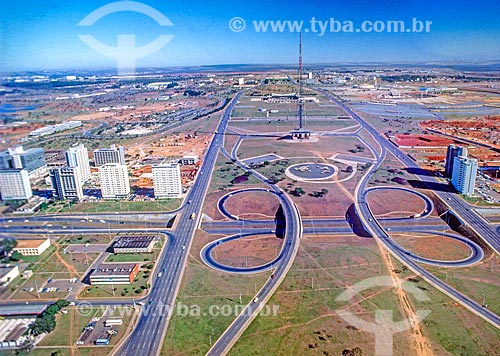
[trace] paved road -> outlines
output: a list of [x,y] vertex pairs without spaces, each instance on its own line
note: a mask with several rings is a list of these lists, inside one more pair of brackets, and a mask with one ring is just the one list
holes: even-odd
[[[115,354],[121,356],[158,355],[161,347],[183,273],[193,235],[199,224],[203,203],[210,181],[211,174],[215,165],[220,145],[223,141],[223,135],[226,129],[231,112],[242,93],[238,93],[226,109],[219,124],[216,132],[207,151],[195,182],[188,194],[186,201],[190,203],[185,205],[182,213],[177,216],[176,228],[170,232],[173,236],[170,245],[166,247],[164,252],[157,264],[156,272],[165,271],[161,277],[156,278],[148,297],[146,305],[139,319],[136,327],[128,339]],[[191,214],[195,214],[193,220]]]
[[[380,166],[386,155],[387,149],[395,150],[396,155],[400,157],[400,161],[407,167],[418,168],[416,164],[395,147],[372,127],[343,103],[336,98],[329,94],[325,93],[329,99],[336,103],[341,107],[367,130],[381,146],[381,151],[378,156],[376,164],[371,166],[356,187],[355,193],[356,201],[355,199],[356,210],[360,218],[365,226],[374,238],[378,239],[390,252],[394,256],[418,275],[425,279],[430,284],[494,326],[500,329],[500,317],[450,286],[446,283],[427,271],[427,270],[414,261],[403,251],[395,245],[386,232],[373,215],[364,197],[367,184],[371,177]],[[491,230],[490,226],[481,220],[481,225],[477,228],[487,235],[480,235],[486,240],[494,244],[496,240],[490,237],[498,237],[490,234]],[[456,194],[448,193],[440,195],[441,191],[436,193],[442,198],[446,199],[448,204],[452,204],[456,200],[460,207],[462,204]],[[463,218],[469,223],[476,221],[474,215],[467,214]],[[434,178],[429,176],[420,177],[428,183],[435,183]]]
[[255,296],[252,302],[248,304],[233,322],[213,345],[206,355],[215,356],[225,355],[229,351],[260,311],[279,286],[285,277],[293,262],[299,247],[299,239],[302,235],[302,226],[299,213],[296,206],[286,194],[279,195],[284,199],[283,210],[287,223],[285,239],[280,255],[279,261],[273,274],[265,283]]
[[500,254],[500,234],[496,231],[497,227],[490,224],[476,212],[456,193],[450,191],[446,191],[450,188],[439,181],[427,171],[422,169],[411,159],[403,152],[352,110],[344,103],[328,93],[324,92],[328,98],[345,110],[350,116],[361,124],[366,131],[370,133],[381,147],[385,150],[392,152],[396,157],[405,167],[414,169],[421,173],[418,177],[428,189],[432,190],[444,203],[470,227],[498,254]]
[[291,266],[297,253],[303,229],[301,218],[297,208],[289,196],[271,181],[260,173],[251,169],[243,162],[236,157],[234,149],[232,157],[222,145],[221,153],[234,162],[238,166],[251,174],[270,188],[263,190],[276,194],[281,204],[286,222],[286,231],[282,248],[279,259],[276,264],[276,268],[273,274],[273,278],[269,278],[253,299],[243,310],[212,346],[206,355],[216,356],[225,355],[232,347],[258,314],[283,281]]
[[275,259],[271,261],[261,265],[249,267],[238,267],[225,265],[218,262],[212,257],[212,252],[214,248],[224,243],[251,236],[269,235],[269,231],[250,231],[252,232],[239,233],[221,238],[210,243],[204,246],[200,252],[200,257],[206,265],[212,268],[223,272],[244,274],[248,274],[262,272],[275,268],[279,262],[287,252],[290,247],[290,244],[284,243],[281,251]]

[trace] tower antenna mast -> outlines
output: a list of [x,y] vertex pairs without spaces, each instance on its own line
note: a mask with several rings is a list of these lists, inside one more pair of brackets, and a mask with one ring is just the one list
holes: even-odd
[[302,79],[303,75],[302,60],[302,33],[300,33],[299,42],[299,54],[298,83],[299,88],[298,93],[298,128],[299,130],[303,128],[303,110],[302,89]]

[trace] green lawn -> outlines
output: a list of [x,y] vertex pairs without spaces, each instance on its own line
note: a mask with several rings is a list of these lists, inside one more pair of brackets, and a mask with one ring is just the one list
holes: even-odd
[[140,201],[110,201],[88,202],[81,202],[76,204],[72,204],[68,202],[56,202],[48,206],[44,211],[44,213],[75,213],[82,212],[80,213],[123,212],[147,212],[151,211],[166,212],[177,209],[180,205],[182,201],[181,199],[161,199],[163,200],[149,201],[142,202]]
[[139,271],[134,281],[131,285],[95,285],[86,287],[80,294],[79,297],[83,299],[87,298],[91,299],[98,298],[140,297],[146,293],[150,286],[148,282],[148,278],[150,275],[150,270],[146,271]]
[[127,253],[121,254],[112,254],[107,258],[105,262],[138,262],[155,261],[158,251],[154,249],[153,253],[135,253],[131,254]]

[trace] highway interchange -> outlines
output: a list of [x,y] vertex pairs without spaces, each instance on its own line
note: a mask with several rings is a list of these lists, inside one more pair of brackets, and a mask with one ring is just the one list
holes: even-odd
[[[139,231],[161,231],[167,234],[168,240],[155,268],[155,272],[165,271],[161,277],[155,279],[148,296],[139,300],[145,303],[133,332],[114,354],[119,355],[159,355],[195,232],[201,225],[207,232],[226,236],[205,246],[200,253],[204,262],[208,265],[221,271],[235,273],[253,273],[274,269],[273,276],[267,280],[251,301],[209,350],[208,355],[223,355],[228,352],[282,282],[295,258],[302,234],[353,233],[345,219],[309,219],[302,221],[297,208],[289,196],[267,178],[252,169],[236,157],[238,143],[229,154],[224,147],[224,137],[232,111],[242,93],[238,93],[226,109],[205,155],[194,185],[180,208],[163,215],[156,213],[149,221],[149,227],[145,230],[144,225],[132,226],[138,215],[131,213],[125,226],[115,226],[128,218],[121,212],[119,218],[113,214],[77,214],[61,216],[42,216],[30,217],[30,223],[51,223],[50,231],[54,234],[81,233],[109,233]],[[286,222],[286,232],[281,250],[276,259],[260,266],[238,268],[222,265],[212,258],[211,252],[217,245],[234,239],[261,234],[273,234],[275,221],[247,220],[233,215],[225,209],[224,203],[237,192],[229,193],[218,202],[219,209],[230,221],[218,222],[201,222],[203,204],[219,152],[238,166],[253,175],[267,187],[259,190],[275,195],[282,206]],[[442,233],[442,236],[458,239],[470,248],[472,255],[461,261],[441,261],[427,260],[404,249],[392,240],[386,231],[432,233],[439,229],[439,219],[426,217],[432,212],[432,202],[423,194],[409,190],[426,201],[426,207],[419,218],[377,219],[372,213],[366,199],[367,193],[380,187],[367,187],[368,181],[390,151],[407,168],[418,168],[417,164],[408,157],[335,96],[322,92],[331,100],[343,109],[375,139],[379,149],[364,141],[376,159],[356,187],[355,196],[356,211],[366,230],[377,239],[400,261],[435,287],[495,326],[500,329],[500,318],[486,308],[454,289],[419,265],[420,262],[446,266],[461,266],[479,262],[483,256],[483,250],[474,243],[455,234]],[[497,229],[486,222],[458,196],[450,192],[433,191],[458,216],[480,236],[497,254],[500,250],[500,237]],[[22,218],[1,218],[0,223],[4,224],[3,233],[48,234],[48,226],[17,225]],[[92,226],[82,222],[85,216],[88,222],[89,216],[93,219],[106,219],[107,227]],[[135,302],[128,300],[104,301],[98,300],[90,302],[101,305],[115,305]],[[169,219],[177,213],[173,229],[165,231],[165,219]],[[439,183],[431,175],[423,175],[419,178],[425,183]],[[22,305],[10,302],[5,305]]]

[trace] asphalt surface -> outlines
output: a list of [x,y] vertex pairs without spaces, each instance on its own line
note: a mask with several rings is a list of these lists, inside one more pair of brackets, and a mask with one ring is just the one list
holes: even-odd
[[[170,245],[166,246],[165,250],[157,264],[156,273],[164,271],[161,277],[157,277],[146,300],[146,304],[135,328],[129,337],[115,354],[121,356],[158,355],[161,349],[163,338],[166,331],[182,276],[193,236],[199,224],[203,203],[210,181],[211,176],[217,157],[231,113],[241,94],[239,92],[226,109],[218,126],[215,134],[207,151],[195,182],[186,198],[187,203],[177,217],[176,227],[170,232],[173,236]],[[191,219],[192,214],[195,214],[195,219]]]
[[[356,198],[356,210],[366,228],[369,230],[373,237],[377,238],[390,252],[394,256],[418,275],[422,276],[430,284],[497,328],[500,328],[500,317],[455,289],[429,272],[408,256],[407,252],[401,250],[390,238],[386,232],[373,215],[364,197],[367,184],[371,177],[381,164],[385,158],[387,149],[395,152],[404,166],[421,169],[414,162],[387,140],[365,121],[361,118],[342,102],[329,94],[325,93],[329,99],[336,103],[357,121],[371,134],[381,147],[381,151],[377,158],[376,164],[372,165],[357,186],[355,194]],[[486,235],[479,234],[483,239],[491,244],[495,245],[500,237],[493,231],[491,226],[480,220],[480,224],[476,230],[482,232]],[[450,206],[456,201],[459,207],[454,207],[455,211],[461,211],[462,204],[461,199],[455,194],[446,192],[434,191],[441,199],[447,200],[447,205]],[[476,222],[477,215],[470,212],[470,210],[464,210],[470,213],[463,216],[465,221],[469,224]],[[426,182],[431,183],[436,183],[435,179],[427,175],[419,177]]]
[[328,98],[344,109],[347,113],[362,125],[364,129],[370,133],[381,147],[385,150],[393,153],[400,162],[407,168],[411,168],[420,173],[418,177],[423,183],[426,186],[436,195],[457,215],[469,226],[498,254],[500,254],[500,235],[497,231],[497,227],[490,224],[486,221],[465,202],[458,194],[448,191],[446,191],[448,187],[432,176],[430,172],[423,170],[411,159],[403,152],[369,124],[340,100],[325,92]]
[[[268,235],[270,231],[251,231],[253,232],[240,233],[222,238],[214,241],[204,246],[200,252],[200,257],[206,265],[214,269],[224,272],[246,274],[262,272],[273,269],[284,256],[286,251],[281,251],[275,259],[262,265],[247,267],[238,267],[225,265],[218,262],[213,258],[212,253],[213,249],[224,243],[251,236]],[[287,247],[286,243],[282,246]]]

